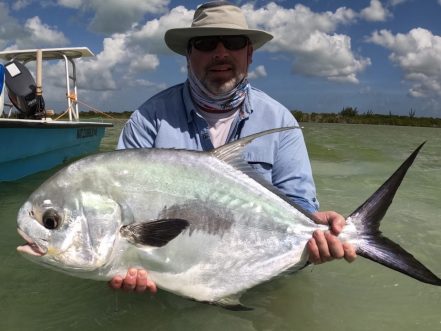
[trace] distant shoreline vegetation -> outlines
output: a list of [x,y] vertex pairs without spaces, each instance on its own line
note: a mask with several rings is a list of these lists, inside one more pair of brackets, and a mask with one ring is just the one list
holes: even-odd
[[415,117],[415,111],[411,109],[408,116],[393,115],[391,112],[387,115],[375,114],[371,111],[359,115],[357,108],[347,107],[342,109],[339,113],[306,113],[299,110],[291,111],[298,122],[330,123],[357,124],[387,125],[406,126],[431,127],[441,127],[441,118],[423,117]]
[[[441,127],[441,118],[423,117],[415,117],[415,111],[411,109],[408,116],[393,115],[391,112],[387,115],[375,114],[371,111],[359,115],[357,108],[347,107],[342,109],[339,113],[308,113],[297,110],[290,111],[299,122],[328,123],[357,124],[387,125],[406,126],[431,127]],[[119,119],[128,119],[132,113],[132,111],[117,112],[106,112],[102,114],[92,111],[81,112],[81,118],[93,118],[105,116],[110,118]]]

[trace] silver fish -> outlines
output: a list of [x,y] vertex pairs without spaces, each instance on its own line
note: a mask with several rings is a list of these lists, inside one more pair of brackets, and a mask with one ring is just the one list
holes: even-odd
[[[207,152],[164,149],[133,149],[109,152],[86,157],[64,168],[41,185],[22,206],[18,214],[18,231],[28,244],[16,248],[32,261],[74,276],[98,280],[108,280],[118,274],[125,274],[129,267],[146,268],[158,287],[182,296],[234,309],[245,309],[239,302],[240,294],[252,287],[284,273],[295,271],[307,265],[308,255],[305,247],[314,230],[327,228],[315,222],[314,216],[298,207],[278,190],[260,178],[242,158],[243,148],[253,140],[267,134],[276,134],[292,128],[281,128],[258,133]],[[441,286],[441,280],[402,248],[382,235],[379,229],[380,222],[391,202],[404,176],[420,149],[421,144],[389,179],[363,204],[347,218],[340,240],[354,244],[358,254],[427,283]]]

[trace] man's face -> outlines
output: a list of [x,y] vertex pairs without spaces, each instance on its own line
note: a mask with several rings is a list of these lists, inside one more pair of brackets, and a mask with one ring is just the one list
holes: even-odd
[[215,49],[211,51],[202,51],[192,46],[187,56],[188,64],[194,74],[208,90],[215,94],[219,94],[231,91],[247,74],[249,63],[251,65],[253,49],[249,43],[244,47],[238,50],[230,50],[225,47],[223,43],[219,41]]

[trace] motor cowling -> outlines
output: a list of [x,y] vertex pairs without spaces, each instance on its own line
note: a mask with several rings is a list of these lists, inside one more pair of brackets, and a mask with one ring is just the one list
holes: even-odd
[[20,117],[25,118],[40,118],[44,116],[44,101],[42,97],[37,95],[36,90],[36,84],[32,75],[26,66],[18,61],[14,60],[5,64],[5,84],[7,88],[9,98],[12,103],[20,112]]

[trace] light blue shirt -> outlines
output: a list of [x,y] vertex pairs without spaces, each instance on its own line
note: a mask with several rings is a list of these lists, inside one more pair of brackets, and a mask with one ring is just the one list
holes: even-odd
[[[214,149],[210,139],[208,124],[197,112],[191,98],[187,82],[167,89],[147,100],[139,109],[135,111],[125,125],[119,139],[117,149],[134,148],[169,148],[205,151]],[[301,129],[294,129],[283,132],[264,136],[253,141],[245,149],[244,158],[256,171],[290,198],[300,207],[310,212],[318,211],[318,203],[310,163]],[[251,87],[250,91],[239,114],[232,124],[227,142],[233,141],[243,137],[269,129],[299,125],[290,112],[282,105],[260,90]]]

